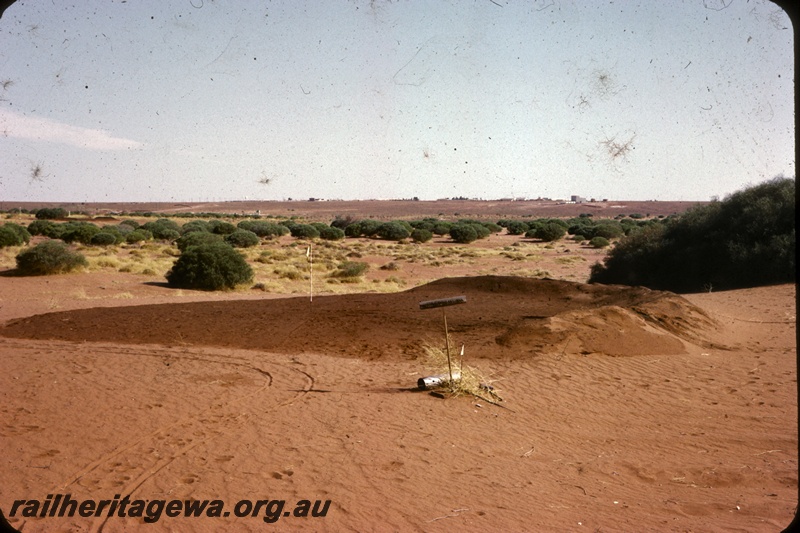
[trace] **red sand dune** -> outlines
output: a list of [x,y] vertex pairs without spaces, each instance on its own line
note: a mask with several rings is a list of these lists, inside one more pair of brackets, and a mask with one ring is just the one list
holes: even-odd
[[[776,531],[789,524],[797,503],[797,420],[794,286],[790,285],[686,296],[648,290],[530,279],[483,277],[445,279],[402,293],[192,303],[80,309],[25,317],[5,295],[3,313],[14,318],[0,328],[0,506],[8,516],[14,501],[68,493],[79,499],[111,499],[118,494],[140,499],[221,499],[229,511],[241,499],[283,499],[291,510],[299,500],[331,500],[326,517],[279,516],[277,524],[265,524],[262,517],[162,517],[151,525],[136,517],[9,518],[21,531],[470,531]],[[498,406],[470,396],[442,399],[412,388],[430,369],[422,365],[420,341],[442,341],[442,310],[418,310],[420,300],[467,295],[467,304],[446,308],[453,341],[467,345],[466,361],[489,377],[504,401]]]
[[[446,278],[398,294],[364,294],[276,299],[166,304],[57,312],[14,320],[4,326],[1,333],[8,337],[86,342],[216,346],[284,353],[322,353],[373,360],[401,360],[416,357],[421,339],[442,336],[442,309],[450,315],[450,331],[468,345],[473,357],[496,359],[518,359],[568,350],[579,353],[599,353],[621,356],[686,353],[681,338],[692,340],[703,339],[716,324],[704,312],[676,294],[639,288],[583,284],[564,281],[497,276]],[[468,304],[433,310],[419,310],[420,301],[466,295]]]

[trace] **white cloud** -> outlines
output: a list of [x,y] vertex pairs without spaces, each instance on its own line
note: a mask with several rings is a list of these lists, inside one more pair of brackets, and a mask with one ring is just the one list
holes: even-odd
[[32,117],[5,109],[0,109],[0,134],[5,137],[18,138],[68,144],[92,150],[120,150],[142,147],[142,143],[127,139],[115,137],[103,130],[86,128],[73,126],[45,118]]

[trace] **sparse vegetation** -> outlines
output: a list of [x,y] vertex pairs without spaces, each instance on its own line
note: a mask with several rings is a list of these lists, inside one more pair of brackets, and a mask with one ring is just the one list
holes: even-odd
[[47,275],[65,273],[89,265],[86,259],[82,254],[73,251],[63,242],[55,240],[47,240],[19,253],[16,257],[17,271],[23,275]]
[[30,241],[31,235],[26,228],[18,224],[10,222],[0,226],[0,248],[5,247],[27,245]]
[[256,246],[260,243],[260,238],[252,231],[240,229],[237,229],[229,234],[225,235],[224,240],[233,247],[240,248],[246,248]]
[[218,290],[233,289],[240,285],[253,283],[253,271],[243,256],[229,245],[223,242],[214,242],[189,247],[184,250],[166,276],[168,283],[172,286],[182,288],[206,290]]
[[62,219],[66,218],[68,214],[66,210],[62,208],[42,208],[37,210],[35,215],[36,219],[43,220],[47,220]]
[[601,264],[593,265],[590,282],[627,284],[680,292],[700,291],[709,286],[721,289],[731,289],[777,283],[794,282],[795,276],[795,182],[793,178],[777,178],[768,182],[734,193],[723,201],[693,208],[681,215],[658,223],[643,226],[641,230],[630,234],[618,243]]
[[331,277],[350,280],[358,278],[366,273],[369,267],[368,263],[362,262],[347,261],[338,265],[337,269],[331,274]]

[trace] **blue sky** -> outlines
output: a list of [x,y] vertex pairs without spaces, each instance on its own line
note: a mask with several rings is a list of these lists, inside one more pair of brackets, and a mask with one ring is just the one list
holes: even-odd
[[0,199],[27,201],[167,201],[408,198],[433,199],[457,196],[481,198],[587,196],[626,200],[707,200],[780,175],[795,176],[793,31],[788,17],[773,3],[755,0],[623,1],[496,0],[302,1],[143,0],[80,2],[17,1],[0,20]]

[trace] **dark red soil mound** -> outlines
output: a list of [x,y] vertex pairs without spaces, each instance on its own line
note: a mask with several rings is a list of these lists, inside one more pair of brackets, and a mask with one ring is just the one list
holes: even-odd
[[[466,345],[470,357],[517,358],[546,353],[604,353],[610,355],[669,354],[684,353],[683,340],[702,341],[702,333],[714,324],[701,310],[673,293],[618,286],[590,285],[555,280],[490,276],[446,278],[398,294],[361,294],[297,298],[168,304],[88,309],[49,313],[11,321],[0,328],[0,334],[8,337],[110,343],[218,346],[294,354],[306,352],[372,359],[416,358],[423,342],[443,342],[443,311],[447,313],[448,326],[455,343]],[[420,301],[466,295],[467,303],[439,309],[419,310]]]

